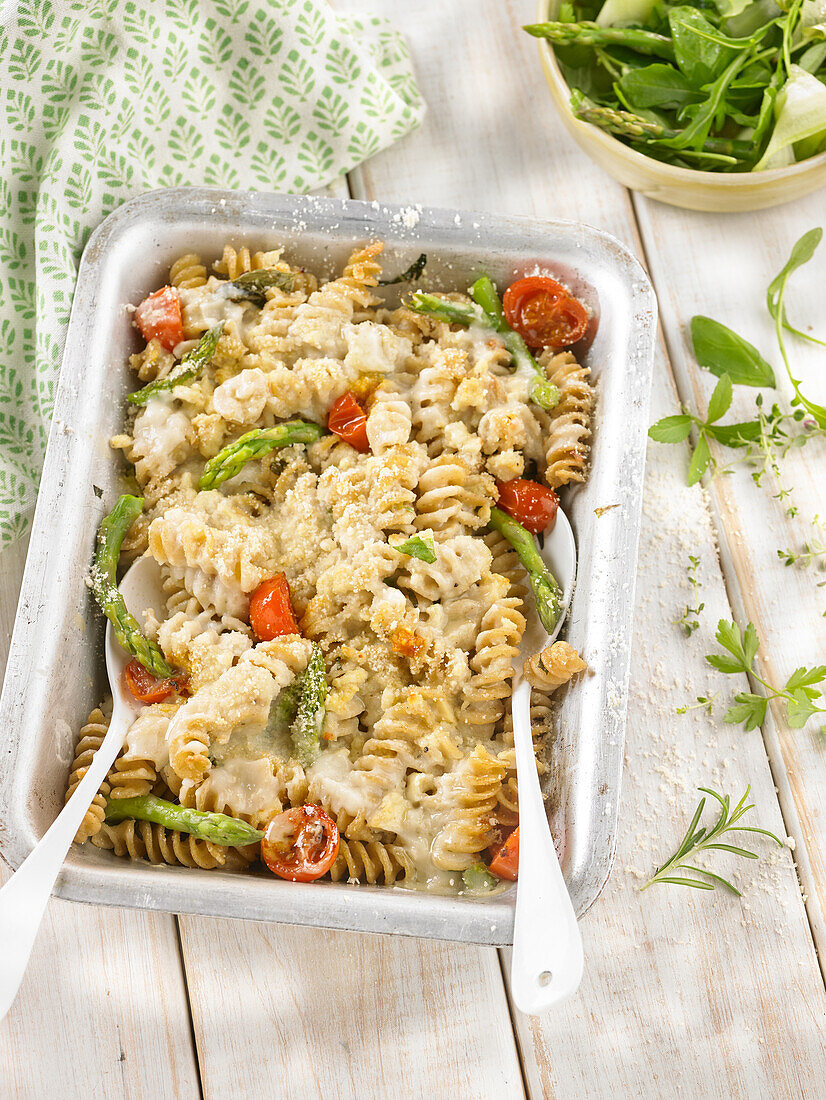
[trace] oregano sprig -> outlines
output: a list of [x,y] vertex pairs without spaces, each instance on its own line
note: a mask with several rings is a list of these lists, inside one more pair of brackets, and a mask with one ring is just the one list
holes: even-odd
[[641,889],[645,890],[654,884],[671,883],[708,891],[713,891],[718,884],[736,895],[741,896],[740,891],[725,877],[693,864],[697,856],[705,852],[720,850],[752,860],[757,859],[759,855],[739,845],[722,841],[725,835],[734,832],[749,832],[766,836],[782,847],[782,841],[772,832],[758,827],[740,825],[740,821],[754,806],[748,802],[751,786],[747,786],[746,791],[732,810],[729,795],[722,795],[711,788],[699,787],[700,791],[717,801],[720,806],[720,812],[715,823],[709,829],[699,824],[705,808],[706,798],[701,799],[677,851],[657,869],[652,877]]
[[736,623],[720,619],[715,639],[725,652],[707,655],[705,659],[712,667],[726,674],[747,674],[763,686],[768,695],[743,692],[735,695],[735,705],[727,711],[723,721],[729,724],[742,724],[746,730],[757,728],[764,722],[769,698],[784,699],[788,724],[793,728],[802,728],[814,714],[826,712],[816,701],[822,698],[822,692],[817,686],[826,681],[826,665],[796,668],[782,688],[777,688],[761,677],[755,665],[755,660],[760,644],[755,626],[750,621],[743,632]]

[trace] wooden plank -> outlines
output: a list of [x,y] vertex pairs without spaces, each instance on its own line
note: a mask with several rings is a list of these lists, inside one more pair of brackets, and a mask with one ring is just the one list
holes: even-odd
[[524,1096],[496,950],[384,936],[373,936],[187,917],[180,919],[205,1099],[224,1098],[231,1066],[233,1092],[242,1097],[280,1093],[293,1097],[355,1100],[372,1095],[387,1100],[407,1100],[411,1097],[449,1096],[500,1099]]
[[[49,905],[21,991],[6,1020],[0,1024],[0,1096],[22,1100],[62,1096],[143,1097],[160,1100],[198,1097],[199,1085],[175,919],[170,916],[94,907],[53,900]],[[0,554],[0,670],[4,669],[25,557],[25,543],[18,543]],[[8,879],[9,870],[0,860],[0,886]]]
[[[690,1095],[816,1095],[825,1067],[818,1031],[824,1023],[824,993],[790,855],[780,850],[738,871],[744,884],[755,878],[743,901],[664,885],[640,895],[638,875],[647,875],[673,849],[694,810],[697,784],[715,783],[738,795],[750,781],[763,825],[783,831],[771,774],[761,740],[712,723],[699,711],[679,718],[674,710],[711,686],[726,693],[745,687],[714,676],[704,661],[717,617],[731,615],[715,552],[714,535],[699,492],[681,488],[686,454],[656,449],[649,472],[636,631],[638,658],[632,682],[626,782],[621,816],[617,868],[606,892],[582,924],[586,940],[586,979],[578,1000],[558,1012],[536,1020],[516,1019],[529,1095],[663,1095],[665,1082]],[[411,42],[417,74],[431,110],[424,129],[353,174],[358,197],[577,218],[606,228],[633,246],[638,239],[627,195],[571,146],[553,115],[533,48],[517,28],[531,13],[516,5],[491,3],[410,10],[402,3],[386,4],[384,10]],[[673,623],[690,597],[684,571],[691,552],[701,557],[707,610],[701,630],[687,641]],[[663,357],[657,363],[654,415],[674,410],[675,396]],[[794,1035],[785,1021],[795,1018]]]
[[[635,627],[636,660],[631,682],[625,774],[615,870],[601,898],[582,923],[586,954],[585,981],[577,999],[546,1018],[519,1021],[518,1032],[530,1096],[790,1096],[822,1096],[826,999],[789,851],[759,840],[757,864],[717,852],[706,865],[735,875],[744,899],[667,884],[638,890],[653,870],[676,849],[700,796],[697,786],[711,786],[737,799],[751,783],[754,823],[785,835],[761,739],[720,723],[698,709],[680,717],[675,709],[719,690],[723,699],[746,687],[743,678],[722,676],[703,664],[702,655],[712,651],[715,623],[730,612],[702,492],[685,486],[686,447],[662,449],[650,444]],[[705,605],[700,628],[687,640],[674,623],[691,597],[685,571],[689,553],[699,557]],[[664,370],[657,370],[651,417],[673,413],[676,396]]]
[[[685,327],[694,313],[708,314],[747,336],[775,366],[781,396],[765,391],[769,404],[778,398],[786,409],[792,393],[777,349],[772,324],[765,307],[766,287],[785,261],[797,237],[822,221],[822,193],[772,211],[721,218],[677,210],[639,198],[639,213],[680,393],[692,408],[705,410],[714,378],[696,366]],[[776,491],[770,474],[758,488],[745,467],[711,482],[710,491],[732,603],[741,622],[754,621],[762,642],[761,667],[767,680],[780,686],[797,666],[822,663],[826,652],[826,589],[816,586],[826,578],[821,570],[783,567],[776,550],[791,547],[797,550],[815,533],[810,521],[818,514],[826,520],[826,480],[823,476],[826,444],[818,439],[780,461],[784,486],[792,487],[797,516],[786,515],[787,503],[770,499]],[[814,719],[803,732],[788,729],[782,708],[775,707],[763,731],[787,826],[800,843],[796,854],[810,920],[821,955],[826,947],[826,778],[822,763],[822,736]],[[793,322],[826,338],[822,320],[821,289],[826,272],[826,248],[794,278],[786,300]],[[810,398],[826,404],[826,384],[823,380],[824,349],[788,337],[793,366]],[[730,421],[754,418],[755,390],[737,386]],[[732,451],[720,448],[715,452],[722,463],[737,457]]]

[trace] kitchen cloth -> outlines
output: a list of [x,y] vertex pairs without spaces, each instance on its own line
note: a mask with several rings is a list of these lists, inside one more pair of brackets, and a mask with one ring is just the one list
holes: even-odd
[[322,0],[0,0],[0,549],[29,528],[35,500],[80,255],[93,228],[119,204],[141,192],[163,186],[197,185],[301,193],[323,186],[419,125],[424,112],[405,41],[385,19],[340,17]]

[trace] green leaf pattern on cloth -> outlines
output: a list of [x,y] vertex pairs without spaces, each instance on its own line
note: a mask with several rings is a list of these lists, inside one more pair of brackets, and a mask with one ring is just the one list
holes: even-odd
[[165,186],[198,185],[300,193],[323,186],[416,127],[424,112],[404,40],[384,19],[339,17],[320,0],[21,0],[0,9],[0,307],[0,549],[27,530],[35,500],[80,255],[93,228],[122,202],[148,189]]

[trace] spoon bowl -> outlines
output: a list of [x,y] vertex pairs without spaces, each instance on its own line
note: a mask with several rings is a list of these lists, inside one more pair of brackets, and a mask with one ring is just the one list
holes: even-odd
[[[131,656],[118,643],[111,625],[107,623],[105,647],[107,671],[113,698],[113,711],[108,730],[91,764],[70,798],[40,841],[0,891],[0,944],[0,1021],[7,1014],[18,992],[50,896],[68,851],[94,797],[122,748],[128,728],[141,706],[126,687],[122,673]],[[160,572],[156,562],[150,558],[141,558],[134,563],[122,580],[120,588],[129,609],[140,622],[144,611],[151,608],[157,610],[163,606]]]
[[579,986],[583,970],[583,948],[576,917],[561,871],[539,784],[530,719],[530,686],[521,670],[525,659],[551,643],[557,637],[571,601],[576,573],[576,546],[570,523],[560,508],[553,530],[546,535],[540,553],[563,591],[560,614],[551,635],[544,630],[537,615],[532,615],[523,637],[519,665],[514,674],[512,705],[514,738],[519,794],[519,867],[511,974],[511,991],[516,1008],[527,1014],[538,1014],[569,998]]

